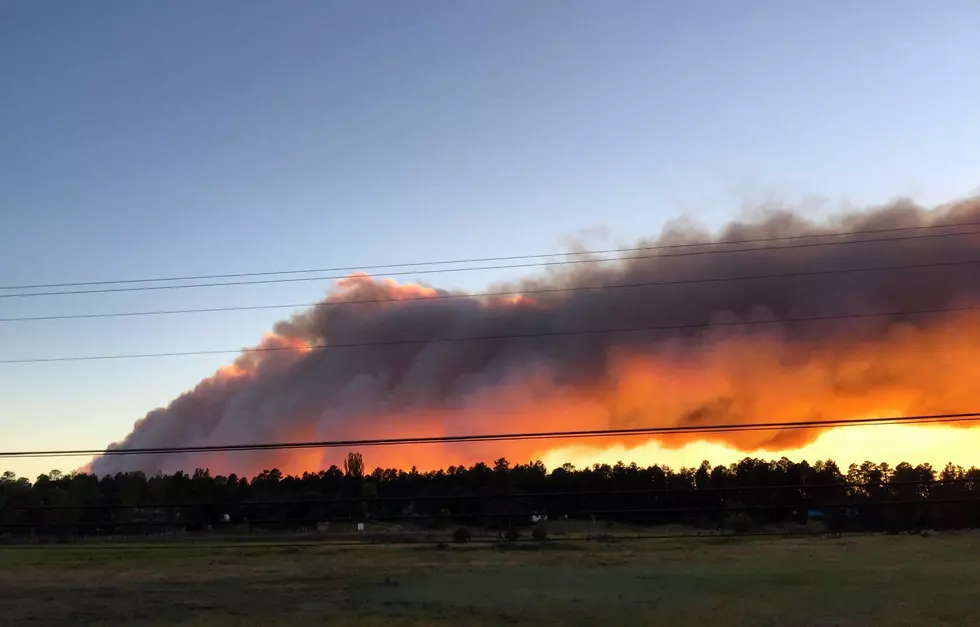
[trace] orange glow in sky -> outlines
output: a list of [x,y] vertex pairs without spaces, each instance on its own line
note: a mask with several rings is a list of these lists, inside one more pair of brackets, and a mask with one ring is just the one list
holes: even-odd
[[794,461],[835,460],[845,471],[848,464],[866,461],[887,462],[893,466],[903,461],[914,464],[929,463],[939,470],[948,462],[967,467],[980,463],[980,428],[966,428],[938,426],[892,425],[878,425],[835,428],[823,432],[812,442],[801,447],[782,451],[743,451],[717,443],[691,442],[677,448],[666,448],[655,442],[632,447],[625,443],[599,449],[584,445],[568,446],[544,451],[540,457],[549,469],[567,462],[579,467],[590,466],[595,463],[635,462],[642,466],[658,464],[676,468],[697,466],[705,459],[713,465],[727,465],[747,457],[774,459],[784,456]]

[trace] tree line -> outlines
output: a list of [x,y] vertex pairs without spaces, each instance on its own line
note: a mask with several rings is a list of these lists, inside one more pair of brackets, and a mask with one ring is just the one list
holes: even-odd
[[889,531],[980,528],[980,469],[947,465],[939,472],[930,465],[855,463],[843,472],[834,461],[800,462],[747,458],[727,466],[708,464],[676,470],[660,465],[597,464],[583,469],[566,464],[549,472],[541,462],[512,465],[505,459],[426,472],[378,468],[367,474],[361,454],[351,452],[342,466],[292,477],[272,468],[252,477],[213,475],[206,469],[148,476],[140,471],[99,477],[90,474],[50,472],[30,481],[8,472],[0,476],[0,536],[62,536],[147,533],[245,527],[253,529],[316,529],[337,521],[394,521],[421,528],[463,525],[497,528],[530,524],[545,517],[627,522],[639,525],[683,524],[705,529],[731,528],[735,531],[767,526],[812,524],[830,531]]

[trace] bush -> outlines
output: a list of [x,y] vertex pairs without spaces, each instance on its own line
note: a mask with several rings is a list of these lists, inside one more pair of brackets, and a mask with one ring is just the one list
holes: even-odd
[[738,512],[740,513],[735,513],[726,518],[724,525],[725,529],[729,530],[737,534],[749,533],[753,531],[755,527],[755,524],[751,517],[744,513]]
[[548,535],[547,531],[544,527],[538,526],[533,529],[531,536],[534,540],[538,541],[542,541],[546,539]]
[[833,534],[835,533],[839,535],[846,528],[846,513],[840,508],[832,508],[827,514],[825,518],[825,523],[829,532]]
[[463,543],[468,542],[472,539],[472,535],[469,529],[465,527],[458,527],[453,534],[453,540],[458,543]]
[[717,528],[717,523],[715,522],[709,517],[705,515],[700,515],[686,519],[686,524],[696,529],[703,530]]
[[508,541],[516,541],[520,539],[520,533],[516,528],[511,528],[506,532],[505,537]]

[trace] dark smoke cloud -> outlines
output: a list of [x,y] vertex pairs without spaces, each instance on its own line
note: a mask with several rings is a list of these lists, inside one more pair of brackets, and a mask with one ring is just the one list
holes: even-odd
[[[492,432],[500,428],[469,410],[511,387],[535,382],[547,390],[597,390],[617,377],[612,357],[622,350],[651,355],[666,363],[694,363],[713,346],[730,338],[760,337],[779,347],[780,366],[789,370],[830,345],[855,346],[893,334],[896,319],[873,318],[856,321],[739,327],[466,342],[441,342],[300,352],[243,354],[236,363],[244,376],[215,376],[164,407],[148,413],[116,448],[218,444],[412,434],[413,422],[402,416],[433,415],[441,433]],[[408,339],[535,334],[577,329],[699,324],[937,308],[975,303],[980,293],[977,265],[895,271],[537,294],[515,304],[494,296],[317,307],[277,324],[266,344],[376,343]],[[756,221],[732,222],[716,235],[681,222],[668,225],[660,237],[639,240],[638,247],[699,243],[700,248],[628,253],[617,263],[584,263],[553,267],[515,283],[493,286],[491,291],[544,289],[787,273],[980,259],[980,236],[929,237],[940,229],[894,233],[901,241],[793,248],[775,238],[846,233],[841,242],[881,238],[861,231],[980,221],[980,198],[929,209],[904,200],[817,224],[790,210],[771,211]],[[630,413],[607,402],[605,415],[591,428],[636,426],[638,420],[658,424],[703,424],[744,421],[752,417],[737,390],[718,395],[708,389],[700,405],[676,415]],[[278,461],[275,452],[246,457],[136,456],[106,457],[93,461],[92,470],[101,474],[136,468],[151,472],[204,465],[234,470],[237,464],[255,468]],[[325,301],[336,302],[405,297],[405,288],[363,276],[340,282]],[[891,383],[879,369],[869,368],[834,382],[834,394],[853,395]],[[761,246],[765,252],[670,256],[677,253]],[[915,328],[936,324],[936,316],[907,316],[900,321]],[[753,444],[777,446],[786,441],[786,434],[761,434]],[[768,238],[767,244],[723,246],[726,242]]]

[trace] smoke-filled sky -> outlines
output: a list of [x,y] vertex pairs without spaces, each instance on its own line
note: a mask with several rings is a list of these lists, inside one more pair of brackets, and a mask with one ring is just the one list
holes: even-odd
[[[700,222],[717,235],[729,220],[780,203],[811,219],[908,196],[927,206],[967,196],[979,186],[980,15],[974,2],[783,3],[625,2],[427,3],[424,7],[366,3],[315,3],[270,11],[260,2],[212,2],[193,6],[140,2],[57,6],[15,0],[0,13],[0,173],[0,284],[12,284],[335,266],[562,251],[569,237],[602,248],[661,236],[680,215]],[[165,405],[227,362],[215,357],[0,366],[0,449],[99,447],[125,436],[147,411]],[[252,346],[290,310],[34,323],[0,323],[0,359]],[[318,301],[330,284],[304,283],[209,290],[1,300],[0,317]],[[587,316],[645,315],[711,318],[712,301],[698,301],[694,310],[666,307],[659,298],[648,310],[590,303]],[[418,276],[440,289],[479,290],[493,283],[520,280],[517,271]],[[726,372],[724,354],[682,350],[688,371]],[[771,310],[832,306],[795,292],[765,301]],[[602,374],[630,368],[628,354],[609,361],[593,359],[586,341],[585,363]],[[23,461],[1,465],[31,476],[65,460]],[[574,322],[530,312],[527,325]],[[570,367],[554,375],[577,382],[590,373]],[[678,464],[678,450],[642,452]],[[928,283],[929,298],[947,298],[941,283]],[[750,356],[784,360],[778,348]],[[498,319],[465,324],[517,324],[505,315]],[[683,266],[693,273],[710,271],[701,261]],[[685,453],[694,464],[711,448]],[[291,330],[304,337],[318,322]],[[340,294],[368,289],[355,281]]]
[[[492,292],[517,292],[516,296],[476,296],[358,275],[341,280],[323,303],[276,324],[255,352],[248,352],[165,407],[148,413],[118,447],[140,448],[504,433],[844,420],[863,417],[975,412],[980,366],[974,356],[980,332],[980,227],[940,228],[936,225],[980,225],[980,199],[970,199],[930,211],[904,202],[841,216],[822,229],[796,213],[776,212],[757,221],[730,223],[713,244],[710,233],[677,224],[658,239],[638,241],[638,250],[608,264],[576,256],[535,276],[490,287]],[[343,450],[185,455],[113,456],[98,460],[92,469],[99,474],[138,469],[149,473],[198,467],[254,473],[273,466],[294,474],[339,463]],[[437,468],[500,456],[522,460],[543,455],[561,444],[520,441],[375,450],[374,463],[387,467]],[[784,452],[814,442],[820,430],[726,432],[690,437],[671,436],[667,444],[674,447],[699,439],[746,451]],[[601,329],[634,331],[571,335],[559,334]],[[724,244],[769,238],[764,244]],[[842,233],[825,247],[827,233]],[[684,327],[641,332],[644,327]],[[868,231],[896,230],[889,237]]]

